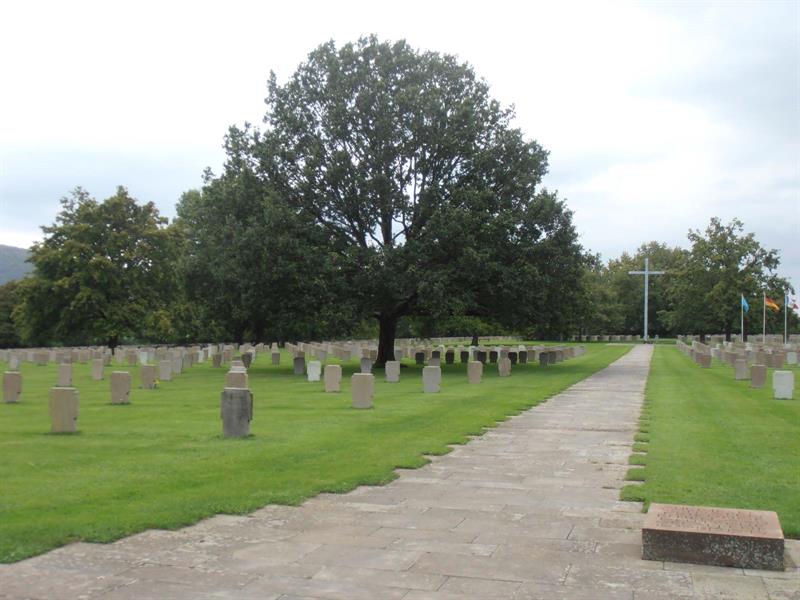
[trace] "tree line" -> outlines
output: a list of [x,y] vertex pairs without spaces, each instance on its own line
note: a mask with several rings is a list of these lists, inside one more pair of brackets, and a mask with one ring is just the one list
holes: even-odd
[[283,86],[270,76],[263,127],[231,127],[224,140],[226,160],[220,175],[206,170],[202,188],[183,193],[171,224],[149,203],[139,203],[123,188],[101,203],[79,188],[64,200],[56,223],[44,229],[45,239],[31,248],[32,276],[0,288],[0,345],[106,344],[112,347],[125,342],[271,341],[371,336],[379,338],[379,364],[389,359],[396,337],[514,332],[530,338],[556,338],[589,333],[638,333],[641,329],[641,280],[627,276],[628,268],[640,268],[644,255],[672,275],[652,285],[653,333],[667,335],[681,331],[735,331],[739,293],[787,285],[776,275],[778,252],[765,249],[735,221],[726,225],[714,219],[705,232],[690,232],[691,249],[683,250],[653,242],[606,264],[580,246],[570,211],[556,193],[540,185],[548,167],[548,152],[514,125],[514,112],[491,97],[488,84],[453,56],[414,50],[406,42],[386,43],[371,37],[337,48],[332,41],[315,49]]

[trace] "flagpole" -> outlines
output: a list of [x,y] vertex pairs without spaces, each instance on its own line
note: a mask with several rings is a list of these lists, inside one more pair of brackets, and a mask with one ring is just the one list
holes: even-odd
[[762,291],[762,298],[763,310],[762,325],[763,323],[762,332],[762,343],[765,344],[766,342],[766,299],[765,292]]
[[788,318],[787,320],[788,300],[788,294],[786,290],[784,292],[784,345],[786,345],[788,341],[787,336],[787,324]]
[[742,293],[740,299],[741,322],[741,340],[743,344],[745,340],[744,335],[744,298]]

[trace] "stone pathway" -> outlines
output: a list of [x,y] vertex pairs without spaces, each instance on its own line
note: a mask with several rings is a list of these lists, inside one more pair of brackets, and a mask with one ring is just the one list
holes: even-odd
[[14,565],[0,565],[0,598],[5,599],[230,599],[251,600],[358,599],[449,600],[467,598],[631,600],[689,598],[800,599],[800,542],[787,541],[788,569],[781,573],[641,561],[641,505],[618,501],[641,403],[652,347],[638,346],[611,366],[536,407],[420,469],[402,471],[398,480],[384,487],[363,487],[345,495],[321,495],[298,507],[269,506],[248,516],[218,516],[176,532],[150,531],[107,545],[78,543]]

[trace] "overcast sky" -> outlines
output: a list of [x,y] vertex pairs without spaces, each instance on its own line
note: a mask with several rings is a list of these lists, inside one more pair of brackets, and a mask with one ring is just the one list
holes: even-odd
[[206,165],[219,172],[224,156],[220,145],[228,125],[262,121],[269,70],[283,82],[314,47],[331,38],[340,44],[374,32],[383,40],[405,39],[416,48],[454,54],[472,65],[502,103],[516,105],[519,127],[551,152],[546,184],[568,201],[584,246],[609,259],[652,239],[685,247],[688,229],[704,229],[711,217],[740,218],[765,246],[781,250],[781,273],[800,288],[800,3],[775,1],[702,3],[624,2],[416,2],[257,2],[6,2],[0,13],[0,243],[25,247],[41,236],[39,225],[51,224],[59,208],[58,200],[79,184],[100,200],[124,184],[139,201],[153,201],[171,218],[181,192],[199,186]]

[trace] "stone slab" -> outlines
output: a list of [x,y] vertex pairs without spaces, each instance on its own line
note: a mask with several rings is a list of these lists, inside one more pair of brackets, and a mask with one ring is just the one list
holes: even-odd
[[654,503],[650,507],[642,528],[643,559],[651,560],[690,563],[756,569],[784,570],[784,537],[776,512],[661,504]]

